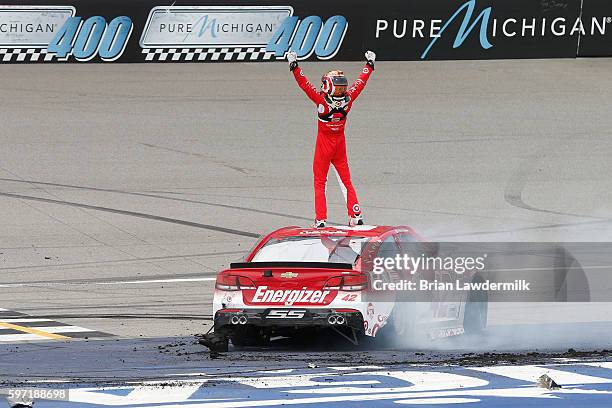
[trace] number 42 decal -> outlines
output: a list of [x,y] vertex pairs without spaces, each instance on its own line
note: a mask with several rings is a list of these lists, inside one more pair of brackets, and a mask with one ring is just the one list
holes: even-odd
[[133,24],[130,18],[126,16],[115,17],[108,25],[105,19],[100,16],[93,16],[83,22],[81,17],[70,17],[49,44],[47,49],[48,53],[56,54],[57,58],[66,58],[72,54],[78,61],[87,61],[93,58],[98,54],[103,61],[114,61],[122,55],[133,28]]

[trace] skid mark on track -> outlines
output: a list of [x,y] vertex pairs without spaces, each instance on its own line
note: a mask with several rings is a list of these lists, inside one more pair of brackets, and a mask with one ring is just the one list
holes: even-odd
[[494,234],[504,234],[525,231],[532,231],[552,229],[565,228],[580,226],[593,225],[611,223],[612,219],[601,219],[603,220],[586,221],[567,223],[548,224],[544,225],[524,227],[509,229],[478,231],[467,232],[448,234],[440,234],[429,236],[432,238],[441,239],[453,237],[461,237],[476,236]]
[[53,199],[0,192],[0,196],[19,199],[37,201],[55,204],[70,206],[92,210],[101,211],[130,216],[140,218],[163,222],[199,228],[235,235],[253,238],[259,238],[260,234],[212,225],[198,223],[190,221],[160,216],[144,213],[86,204]]
[[269,215],[293,219],[312,221],[312,218],[304,217],[292,214],[257,209],[246,207],[224,204],[214,203],[205,201],[188,199],[175,197],[170,197],[162,195],[127,191],[116,189],[100,188],[56,183],[28,180],[15,179],[7,178],[0,178],[0,181],[4,181],[29,184],[51,186],[68,188],[81,190],[105,192],[144,197],[181,202],[199,204],[215,207],[224,208]]
[[[114,310],[118,309],[121,311],[125,310],[125,305],[110,304],[90,305],[77,305],[73,306],[66,304],[67,305],[36,307],[25,307],[20,309],[23,310],[31,311],[38,314],[55,310],[64,311],[74,310],[78,311],[89,310],[94,310],[98,311],[105,310]],[[193,306],[205,308],[210,306],[210,303],[205,301],[193,302],[182,302],[177,301],[170,303],[165,303],[165,305],[177,307],[191,307]],[[152,301],[154,302],[147,303],[137,302],[128,304],[130,308],[149,309],[155,309],[160,307],[160,301]]]
[[505,189],[504,198],[506,202],[515,207],[535,212],[539,212],[558,215],[584,218],[600,220],[606,220],[606,218],[580,214],[558,211],[536,207],[526,203],[522,197],[524,189],[529,181],[531,175],[536,171],[538,166],[546,156],[551,154],[568,140],[561,141],[556,140],[538,151],[529,154],[509,180]]
[[248,175],[247,169],[229,164],[223,161],[215,159],[214,157],[208,156],[200,153],[183,151],[178,149],[160,146],[147,143],[139,143],[142,145],[150,148],[162,150],[196,157],[201,158],[205,160],[223,167],[225,167],[243,174]]
[[194,320],[207,321],[213,321],[212,315],[175,314],[177,313],[170,314],[150,313],[137,314],[135,313],[122,313],[110,314],[95,313],[93,314],[58,314],[46,315],[42,314],[36,316],[42,319],[111,319],[109,320],[118,319],[143,320],[186,320],[190,321]]
[[[218,252],[181,255],[158,256],[150,257],[138,257],[122,259],[81,262],[67,263],[48,265],[28,265],[8,267],[1,267],[0,270],[4,271],[35,270],[44,270],[57,268],[68,269],[75,267],[100,266],[101,265],[139,262],[164,261],[179,261],[184,259],[208,257],[213,257],[244,254],[246,251],[222,251]],[[196,275],[189,275],[190,277],[202,275],[200,274]],[[177,276],[175,275],[167,275],[170,276]]]
[[91,280],[69,281],[47,281],[11,283],[0,283],[0,288],[36,287],[68,286],[81,285],[101,285],[105,286],[120,285],[143,285],[157,283],[189,283],[198,282],[215,281],[216,277],[198,277],[186,278],[188,277],[174,278],[157,278],[132,280],[122,280],[112,279],[99,281]]

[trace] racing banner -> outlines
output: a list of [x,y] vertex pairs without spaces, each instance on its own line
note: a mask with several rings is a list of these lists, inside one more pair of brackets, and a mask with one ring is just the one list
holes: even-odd
[[376,4],[364,0],[311,1],[281,0],[179,0],[174,2],[150,0],[0,0],[0,63],[52,62],[253,62],[283,60],[290,49],[296,51],[300,60],[361,60],[366,49],[375,50],[380,60],[499,59],[507,58],[544,58],[612,55],[612,3],[608,0],[389,0]]
[[612,33],[609,32],[612,28],[612,3],[608,0],[586,0],[582,10],[582,21],[591,22],[596,25],[596,29],[604,30],[606,34],[600,35],[587,35],[581,36],[578,49],[578,57],[593,57],[612,56]]

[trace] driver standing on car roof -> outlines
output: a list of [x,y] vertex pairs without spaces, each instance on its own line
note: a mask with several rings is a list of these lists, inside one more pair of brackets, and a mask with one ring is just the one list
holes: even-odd
[[357,80],[349,88],[347,79],[343,71],[335,70],[322,75],[322,82],[320,91],[315,88],[308,80],[299,66],[297,60],[297,55],[293,50],[286,55],[296,81],[312,102],[317,105],[318,123],[318,131],[313,164],[315,203],[315,228],[322,228],[326,226],[327,215],[326,190],[327,177],[330,165],[333,164],[346,191],[346,200],[350,226],[363,225],[363,217],[356,193],[351,181],[350,173],[346,151],[345,130],[346,118],[353,104],[364,88],[373,70],[376,56],[374,52],[368,50],[365,55],[367,61]]

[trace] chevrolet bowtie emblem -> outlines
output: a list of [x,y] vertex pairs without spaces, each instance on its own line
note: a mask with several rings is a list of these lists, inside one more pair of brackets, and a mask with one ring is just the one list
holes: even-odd
[[283,278],[288,278],[288,279],[297,277],[298,275],[297,273],[291,272],[285,272],[280,275]]

